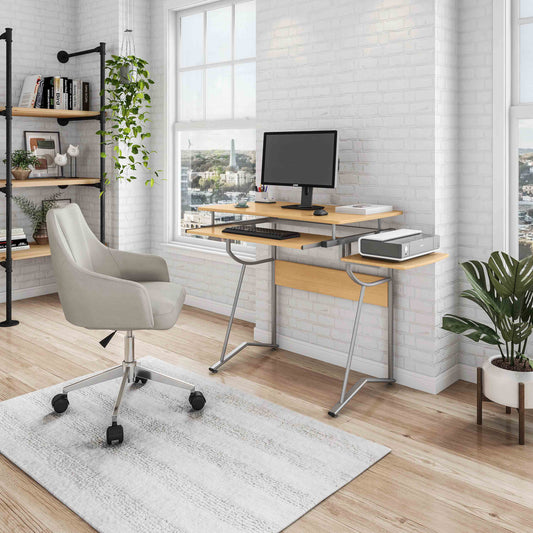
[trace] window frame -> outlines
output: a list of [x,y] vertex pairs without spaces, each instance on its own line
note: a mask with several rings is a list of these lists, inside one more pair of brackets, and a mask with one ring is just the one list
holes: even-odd
[[[506,203],[507,210],[504,218],[507,241],[500,246],[495,246],[495,249],[503,249],[515,257],[519,255],[518,201],[519,181],[518,151],[519,147],[519,122],[524,119],[533,119],[533,102],[525,103],[520,103],[520,25],[533,23],[533,17],[520,18],[520,2],[509,0],[494,0],[495,28],[500,25],[500,35],[505,32],[503,60],[507,71],[504,79],[507,84],[505,99],[507,114],[506,135],[508,151],[507,156],[507,168],[505,197],[494,202]],[[503,22],[495,19],[504,16]],[[495,70],[494,74],[495,78],[499,73]],[[494,245],[502,243],[495,241]],[[494,195],[498,194],[497,188]],[[494,137],[496,142],[498,137]]]
[[[170,22],[171,36],[168,41],[169,49],[168,107],[170,112],[168,161],[170,172],[169,197],[167,207],[169,215],[167,225],[168,243],[195,250],[206,250],[212,252],[218,250],[222,253],[225,248],[225,242],[212,241],[178,233],[181,220],[181,164],[180,157],[181,151],[178,146],[179,136],[182,131],[205,130],[247,129],[256,130],[256,118],[228,118],[212,120],[206,120],[206,71],[211,68],[226,66],[232,66],[231,101],[232,116],[234,116],[235,87],[234,82],[234,67],[239,64],[256,63],[256,56],[237,60],[233,59],[235,51],[235,5],[251,0],[220,0],[188,8],[175,10]],[[204,62],[200,65],[181,68],[180,63],[180,21],[182,17],[224,8],[232,5],[232,60],[206,64],[207,42],[207,17],[205,13],[203,22],[204,30]],[[203,74],[203,120],[180,121],[180,72],[201,70]],[[255,246],[249,244],[245,246],[236,244],[232,248],[242,256],[255,257]]]

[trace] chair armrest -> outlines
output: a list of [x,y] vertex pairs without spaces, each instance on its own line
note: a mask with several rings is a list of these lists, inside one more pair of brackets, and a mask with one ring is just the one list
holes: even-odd
[[154,321],[150,298],[146,289],[138,283],[90,271],[70,262],[69,268],[63,270],[63,275],[57,280],[59,288],[60,298],[67,320],[76,325],[91,329],[114,329],[121,330],[144,329],[153,329]]
[[128,252],[114,249],[109,250],[121,273],[123,279],[135,281],[156,281],[169,282],[169,274],[167,264],[163,258],[154,255]]

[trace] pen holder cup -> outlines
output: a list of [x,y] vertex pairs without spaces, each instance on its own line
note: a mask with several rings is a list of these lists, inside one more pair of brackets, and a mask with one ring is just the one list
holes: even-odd
[[272,195],[267,191],[263,192],[255,192],[255,200],[259,202],[273,201],[272,200]]

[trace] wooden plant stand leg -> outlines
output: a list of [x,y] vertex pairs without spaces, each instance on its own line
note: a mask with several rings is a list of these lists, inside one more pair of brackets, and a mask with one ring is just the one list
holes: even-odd
[[524,446],[525,442],[525,387],[524,383],[519,383],[519,406],[518,410],[519,414],[519,444]]
[[483,369],[479,367],[477,369],[477,424],[482,426],[482,414],[483,392]]
[[507,406],[506,407],[506,414],[511,414],[511,407]]

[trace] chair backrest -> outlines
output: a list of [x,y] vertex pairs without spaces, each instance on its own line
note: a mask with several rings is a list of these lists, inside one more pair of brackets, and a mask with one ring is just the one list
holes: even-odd
[[80,268],[114,277],[120,278],[120,271],[108,248],[98,240],[89,227],[82,214],[78,204],[72,203],[65,207],[50,210],[47,215],[47,226],[53,266],[60,298],[66,318],[73,323],[79,323],[78,312],[79,292],[77,288],[80,278]]

